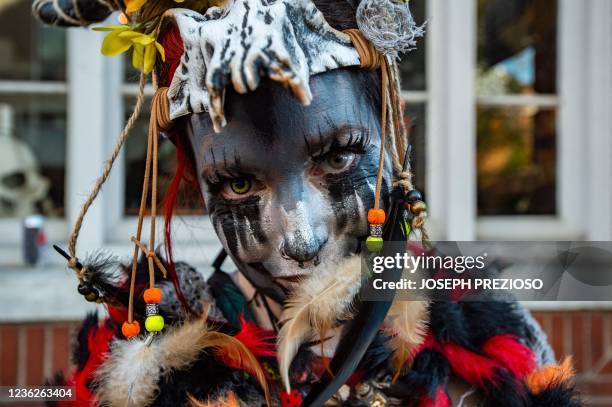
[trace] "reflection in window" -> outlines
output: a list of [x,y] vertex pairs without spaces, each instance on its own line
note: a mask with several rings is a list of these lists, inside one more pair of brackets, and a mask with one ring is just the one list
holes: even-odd
[[45,27],[31,15],[31,1],[8,0],[0,2],[0,80],[14,79],[23,80],[49,80],[62,81],[66,79],[66,52],[65,29]]
[[425,177],[426,169],[425,165],[426,147],[426,129],[425,124],[426,108],[424,103],[410,103],[406,105],[405,120],[408,132],[408,140],[412,148],[411,162],[413,177],[413,183],[415,188],[425,194]]
[[478,51],[477,94],[481,96],[504,94],[554,94],[556,90],[556,50],[557,4],[556,0],[478,0]]
[[[401,60],[399,67],[403,89],[414,91],[424,91],[426,88],[426,72],[425,68],[426,52],[426,37],[417,39],[417,48],[401,56]],[[426,11],[426,0],[410,0],[410,8],[417,24],[422,24],[427,20]]]
[[511,215],[518,214],[533,215],[554,214],[556,210],[555,200],[556,178],[556,150],[555,146],[556,124],[556,110],[527,107],[505,108],[479,108],[477,137],[478,155],[478,214],[483,215]]
[[64,216],[64,193],[66,130],[66,99],[61,96],[19,95],[21,96],[0,96],[0,218],[13,217],[21,217],[36,213],[54,217]]
[[[477,120],[477,159],[478,215],[551,215],[556,213],[556,107],[538,97],[555,95],[556,89],[557,0],[478,0],[478,53],[477,90],[478,99]],[[513,95],[512,106],[507,105],[506,95]]]
[[[145,166],[149,117],[149,111],[144,110],[132,131],[125,145],[125,215],[134,216],[138,214],[140,204]],[[176,150],[172,142],[161,136],[159,147],[159,158],[158,205],[163,204],[164,195],[168,188],[176,171]],[[204,206],[198,190],[184,181],[178,193],[174,214],[183,215],[200,215],[204,213]],[[132,97],[126,100],[126,121],[132,111],[135,101]],[[145,108],[150,106],[150,100],[145,100]]]

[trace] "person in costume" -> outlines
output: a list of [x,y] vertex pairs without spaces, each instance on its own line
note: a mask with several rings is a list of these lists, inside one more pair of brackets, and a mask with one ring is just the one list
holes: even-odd
[[[80,405],[129,406],[237,405],[252,406],[413,406],[487,405],[510,406],[580,406],[573,386],[570,360],[557,364],[541,330],[526,310],[515,302],[401,301],[391,296],[376,302],[360,301],[362,253],[382,251],[385,239],[428,243],[425,227],[426,206],[420,193],[412,188],[406,129],[403,124],[397,63],[399,57],[414,47],[425,29],[414,22],[406,2],[398,0],[35,0],[34,13],[45,23],[63,26],[88,26],[102,21],[118,10],[121,24],[96,28],[108,32],[101,51],[109,56],[132,50],[134,65],[142,70],[139,100],[108,164],[86,203],[71,236],[66,257],[79,280],[78,290],[87,300],[105,303],[109,316],[103,320],[91,314],[80,329],[74,355],[77,370],[71,377],[56,377],[53,383],[75,385]],[[104,255],[77,256],[77,239],[83,218],[105,181],[143,103],[143,88],[151,72],[155,88],[147,148],[147,165],[132,265],[122,266]],[[224,249],[213,265],[214,273],[205,281],[195,269],[172,258],[172,208],[181,182],[201,191],[210,218]],[[177,148],[177,175],[165,195],[164,256],[156,251],[157,181],[157,138],[168,137]],[[228,255],[239,272],[228,274],[221,270]],[[143,220],[149,206],[151,215],[149,236],[143,236]]]

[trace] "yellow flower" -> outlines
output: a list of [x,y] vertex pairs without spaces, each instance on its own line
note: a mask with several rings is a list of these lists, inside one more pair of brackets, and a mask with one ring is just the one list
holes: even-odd
[[[129,14],[139,10],[148,0],[124,0],[126,7],[126,13]],[[186,0],[173,0],[177,3],[182,3]]]
[[153,34],[149,34],[141,33],[132,29],[132,27],[125,25],[114,26],[97,27],[93,30],[100,31],[108,31],[109,33],[105,38],[101,47],[101,53],[106,56],[114,56],[127,51],[133,47],[133,54],[132,63],[135,68],[143,70],[145,74],[150,73],[154,67],[158,52],[160,56],[165,62],[165,54],[163,46],[158,42]]

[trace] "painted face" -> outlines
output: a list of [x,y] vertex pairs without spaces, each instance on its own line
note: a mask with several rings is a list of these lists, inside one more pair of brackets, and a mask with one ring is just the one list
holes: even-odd
[[[314,272],[326,263],[355,252],[359,239],[368,235],[367,210],[373,206],[380,142],[380,120],[377,99],[378,87],[369,72],[355,69],[331,71],[311,78],[313,101],[309,107],[301,106],[289,91],[271,82],[263,85],[254,92],[243,95],[228,94],[225,106],[228,122],[222,133],[214,134],[208,114],[192,115],[187,126],[195,157],[203,195],[216,232],[238,267],[251,267],[268,274],[279,284],[286,287],[299,276]],[[388,169],[383,186],[389,185],[390,173]],[[385,168],[391,168],[388,158]]]

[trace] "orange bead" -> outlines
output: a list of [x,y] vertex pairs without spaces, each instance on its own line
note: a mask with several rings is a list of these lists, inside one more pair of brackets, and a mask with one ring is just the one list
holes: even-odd
[[158,304],[161,302],[163,295],[162,291],[158,288],[150,288],[144,291],[144,299],[147,304]]
[[137,320],[130,323],[126,321],[126,322],[123,323],[122,328],[122,332],[125,337],[129,339],[130,339],[137,336],[140,332],[140,326]]
[[386,216],[385,213],[386,212],[382,209],[370,209],[368,212],[368,222],[371,224],[377,225],[384,224]]

